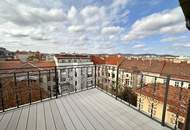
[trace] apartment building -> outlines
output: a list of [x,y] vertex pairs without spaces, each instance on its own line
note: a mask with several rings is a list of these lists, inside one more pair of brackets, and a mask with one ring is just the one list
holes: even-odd
[[[165,122],[170,126],[173,128],[180,129],[184,129],[185,119],[187,114],[189,97],[190,97],[190,90],[188,89],[173,86],[169,86],[168,97],[167,105],[166,110],[167,110],[166,115]],[[162,84],[158,84],[155,86],[153,85],[155,84],[147,84],[149,85],[145,85],[142,89],[137,89],[136,92],[138,96],[137,101],[137,107],[142,111],[150,115],[152,112],[152,117],[157,119],[160,120],[162,119],[163,108],[164,104],[164,98],[165,86]],[[154,86],[155,87],[155,91],[154,88]]]
[[62,93],[75,90],[75,91],[90,87],[93,85],[94,79],[93,81],[94,71],[95,71],[94,68],[93,63],[91,60],[90,56],[86,55],[70,54],[57,54],[54,56],[54,60],[57,67],[58,76],[59,80],[59,91]]
[[38,61],[42,59],[42,57],[41,53],[37,51],[38,52],[26,51],[16,51],[15,54],[15,59],[18,59],[22,61]]
[[[92,57],[93,60],[98,67],[97,72],[98,77],[97,84],[103,89],[114,94],[116,90],[116,84],[117,67],[119,63],[123,62],[120,67],[118,75],[118,96],[120,96],[124,91],[126,87],[131,89],[135,94],[137,98],[133,100],[136,100],[135,107],[136,107],[145,113],[148,114],[152,113],[152,115],[155,119],[160,120],[162,119],[162,115],[165,95],[164,96],[166,82],[167,80],[167,76],[170,75],[169,86],[168,99],[166,113],[166,123],[173,128],[175,127],[178,129],[183,129],[187,112],[188,100],[190,96],[190,63],[186,62],[179,62],[156,60],[149,60],[129,58],[125,58],[119,55],[114,56],[110,56],[100,57],[96,56]],[[141,102],[138,100],[141,99]]]
[[54,76],[55,78],[54,72],[51,71],[52,68],[53,70],[55,65],[54,62],[41,61],[31,62],[11,61],[4,61],[0,62],[0,79],[1,83],[0,92],[0,96],[4,96],[4,100],[5,108],[14,107],[17,103],[20,105],[28,103],[31,98],[32,102],[40,100],[42,98],[46,98],[50,96],[48,95],[54,96],[56,91],[55,89]]
[[[141,76],[138,75],[144,74],[144,75],[143,79],[144,83],[154,83],[154,77],[165,77],[169,75],[171,76],[172,80],[170,80],[170,85],[178,87],[179,87],[182,83],[184,88],[190,89],[190,83],[186,82],[181,83],[181,79],[182,81],[186,81],[190,80],[190,63],[188,62],[177,62],[154,60],[132,59],[134,58],[126,59],[126,58],[119,55],[115,55],[117,56],[107,56],[103,57],[93,56],[92,59],[95,64],[99,67],[98,69],[99,79],[101,79],[97,82],[101,82],[103,81],[106,83],[111,83],[111,80],[114,81],[116,80],[116,76],[113,76],[113,79],[111,74],[116,75],[117,65],[123,61],[124,61],[120,67],[119,76],[119,80],[122,81],[122,84],[126,84],[131,87],[138,87],[138,85],[140,81]],[[163,78],[157,78],[157,82],[161,83],[165,83],[167,81]]]

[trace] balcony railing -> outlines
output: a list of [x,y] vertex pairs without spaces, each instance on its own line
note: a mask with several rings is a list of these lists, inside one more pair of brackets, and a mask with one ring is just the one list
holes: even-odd
[[[94,87],[95,83],[93,75],[92,76],[91,80],[92,80],[90,85],[86,82],[88,78],[88,75],[85,76],[83,71],[87,69],[90,69],[95,70],[95,65],[91,65],[87,64],[89,65],[77,66],[62,66],[56,67],[52,66],[36,68],[25,68],[17,69],[11,68],[13,69],[0,70],[0,110],[3,111],[20,107],[20,106],[28,104],[32,104],[34,102],[41,101],[53,98],[56,98],[64,94],[75,92]],[[64,76],[61,74],[63,69],[65,72]],[[62,81],[63,78],[68,79],[63,82]],[[77,77],[76,75],[77,72]]]
[[[95,65],[83,65],[81,66],[64,66],[54,67],[54,66],[35,68],[12,69],[4,70],[0,70],[0,110],[3,112],[10,109],[14,109],[32,103],[59,97],[63,95],[80,91],[96,87],[102,90],[108,94],[113,96],[119,101],[121,101],[134,109],[147,116],[161,123],[161,125],[171,127],[169,128],[175,129],[188,130],[189,118],[189,101],[190,93],[188,87],[190,81],[174,79],[170,76],[156,76],[143,74],[141,71],[140,73],[134,72],[130,72],[131,74],[126,77],[127,70],[117,69],[116,75],[114,76],[114,80],[111,80],[110,77],[103,76],[97,73],[104,73],[104,74],[109,70],[105,67],[103,67],[101,72],[96,68],[101,66]],[[88,74],[88,69],[92,69],[90,77]],[[66,79],[63,83],[62,79]]]
[[[112,95],[117,99],[124,102],[136,110],[140,112],[161,123],[161,125],[170,127],[172,129],[178,129],[182,130],[187,129],[189,123],[189,117],[188,112],[190,104],[189,102],[190,96],[190,88],[189,90],[190,81],[186,80],[181,80],[171,77],[170,75],[166,76],[158,76],[151,74],[148,75],[141,72],[132,72],[126,69],[122,69],[118,68],[117,74],[117,78],[116,83],[110,82],[106,80],[110,77],[105,78],[102,75],[103,83],[101,77],[97,82],[97,86],[98,86],[107,93]],[[125,76],[128,73],[132,74],[130,78]],[[107,71],[107,69],[102,70],[105,74]]]

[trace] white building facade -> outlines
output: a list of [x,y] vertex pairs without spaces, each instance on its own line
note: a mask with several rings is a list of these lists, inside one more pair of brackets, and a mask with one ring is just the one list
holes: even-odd
[[86,55],[64,54],[58,54],[60,55],[55,55],[54,59],[58,74],[59,88],[59,92],[62,93],[76,91],[83,89],[85,89],[93,86],[94,82],[94,77],[95,67],[92,61],[91,60],[90,56]]

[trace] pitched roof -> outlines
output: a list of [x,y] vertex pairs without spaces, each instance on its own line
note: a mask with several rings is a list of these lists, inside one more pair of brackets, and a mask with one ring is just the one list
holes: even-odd
[[172,78],[174,78],[186,80],[190,80],[190,63],[185,62],[179,63],[175,63],[170,61],[152,60],[135,59],[135,58],[128,59],[124,57],[119,57],[116,55],[114,56],[93,56],[92,59],[95,64],[101,64],[116,65],[122,61],[124,61],[120,67],[120,68],[125,69],[130,72],[147,72],[160,74],[162,76],[171,75]]
[[46,61],[33,61],[29,62],[13,61],[1,61],[0,64],[0,72],[3,73],[8,73],[17,72],[21,71],[19,72],[28,71],[34,71],[45,69],[52,68],[56,65],[55,64],[54,62]]
[[171,76],[171,77],[184,79],[189,80],[190,80],[190,64],[186,62],[176,63],[171,62],[167,62],[164,68],[163,69],[162,73],[161,74],[161,75],[165,75],[170,74]]
[[111,56],[93,56],[91,57],[92,61],[96,64],[103,64],[116,65],[120,63],[121,63],[121,61],[125,58],[123,56],[119,55],[113,55]]

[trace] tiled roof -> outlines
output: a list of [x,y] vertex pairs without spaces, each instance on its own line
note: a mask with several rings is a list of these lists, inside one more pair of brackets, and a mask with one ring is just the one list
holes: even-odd
[[29,62],[13,61],[3,61],[1,62],[0,63],[0,72],[2,73],[6,73],[4,72],[9,73],[15,71],[20,71],[22,72],[26,70],[27,71],[37,70],[41,70],[47,68],[52,68],[56,65],[55,64],[54,62],[46,61],[35,61]]
[[190,64],[186,62],[178,63],[167,62],[164,68],[163,69],[162,73],[160,74],[163,75],[170,74],[172,77],[184,79],[190,80]]
[[180,63],[176,63],[169,61],[150,60],[134,59],[128,59],[121,56],[122,57],[113,56],[109,56],[105,57],[101,56],[93,56],[92,59],[95,64],[105,64],[116,65],[122,61],[124,60],[120,68],[126,69],[130,72],[139,71],[145,72],[156,73],[160,74],[162,76],[171,75],[172,78],[184,79],[185,80],[190,80],[190,63],[184,62]]
[[[168,111],[176,113],[177,111],[181,116],[185,116],[187,111],[188,102],[190,95],[190,90],[188,89],[178,87],[170,86],[169,85],[168,98],[167,103],[169,106],[169,107]],[[145,85],[143,88],[139,88],[136,90],[135,91],[140,94],[140,93],[145,96],[150,97],[152,98],[150,99],[155,99],[163,103],[164,102],[165,94],[165,85],[161,84],[157,84],[156,87],[155,93],[153,95],[154,89],[153,84],[147,84],[149,85]],[[180,92],[181,94],[181,101],[180,98]]]
[[96,64],[105,64],[116,65],[120,63],[124,58],[124,57],[120,55],[117,55],[113,56],[103,56],[105,57],[101,56],[93,56],[91,57],[93,62]]

